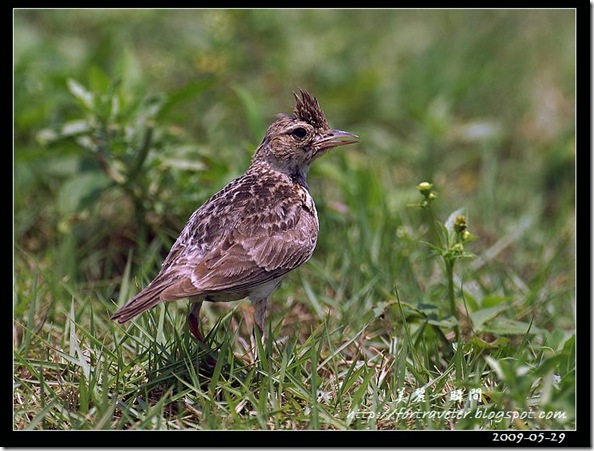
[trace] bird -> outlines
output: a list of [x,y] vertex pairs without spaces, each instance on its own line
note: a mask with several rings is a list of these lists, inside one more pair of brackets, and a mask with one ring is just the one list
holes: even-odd
[[317,99],[304,89],[299,89],[299,94],[293,92],[295,103],[292,114],[279,113],[267,130],[263,139],[254,153],[250,165],[244,174],[230,182],[211,197],[192,214],[164,260],[157,276],[112,316],[112,320],[122,324],[160,303],[188,299],[190,304],[187,322],[191,333],[199,342],[204,342],[199,315],[203,302],[224,302],[235,301],[248,297],[253,305],[254,322],[263,337],[269,296],[278,286],[283,277],[309,260],[316,246],[319,230],[318,214],[306,180],[311,163],[333,148],[359,142],[359,137],[353,133],[331,128]]

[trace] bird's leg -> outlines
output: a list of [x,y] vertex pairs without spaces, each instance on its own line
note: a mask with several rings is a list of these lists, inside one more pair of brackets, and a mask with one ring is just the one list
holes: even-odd
[[200,326],[199,315],[202,305],[202,301],[193,301],[187,319],[190,331],[197,340],[202,343],[204,342],[204,338],[200,330]]
[[[199,314],[202,306],[203,301],[197,301],[192,299],[192,304],[187,319],[190,331],[199,343],[204,344],[204,338],[200,328]],[[206,356],[206,361],[208,365],[214,368],[218,360],[209,353]]]
[[262,338],[264,337],[264,328],[266,319],[267,307],[267,297],[254,303],[254,317],[255,323],[259,330]]

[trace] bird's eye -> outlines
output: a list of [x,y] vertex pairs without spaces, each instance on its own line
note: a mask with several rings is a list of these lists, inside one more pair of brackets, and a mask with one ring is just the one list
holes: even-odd
[[291,135],[295,138],[299,140],[301,140],[306,137],[307,133],[307,131],[306,129],[302,127],[298,127],[291,132]]

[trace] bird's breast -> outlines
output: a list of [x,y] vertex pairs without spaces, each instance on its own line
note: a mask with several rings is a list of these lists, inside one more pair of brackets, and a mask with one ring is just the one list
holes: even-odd
[[308,190],[300,186],[299,185],[298,191],[299,189],[299,195],[301,200],[302,208],[305,212],[310,215],[315,222],[317,230],[318,224],[318,219],[317,212],[314,201]]

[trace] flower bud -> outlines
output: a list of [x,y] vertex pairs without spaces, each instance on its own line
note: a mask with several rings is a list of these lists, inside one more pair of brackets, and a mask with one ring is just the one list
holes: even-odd
[[417,187],[420,193],[426,196],[430,194],[433,187],[433,184],[428,182],[421,182]]
[[464,251],[464,246],[460,243],[455,243],[451,248],[452,253],[457,254],[462,254]]
[[466,216],[462,215],[458,215],[455,220],[454,225],[454,230],[458,233],[463,233],[467,228],[467,221]]

